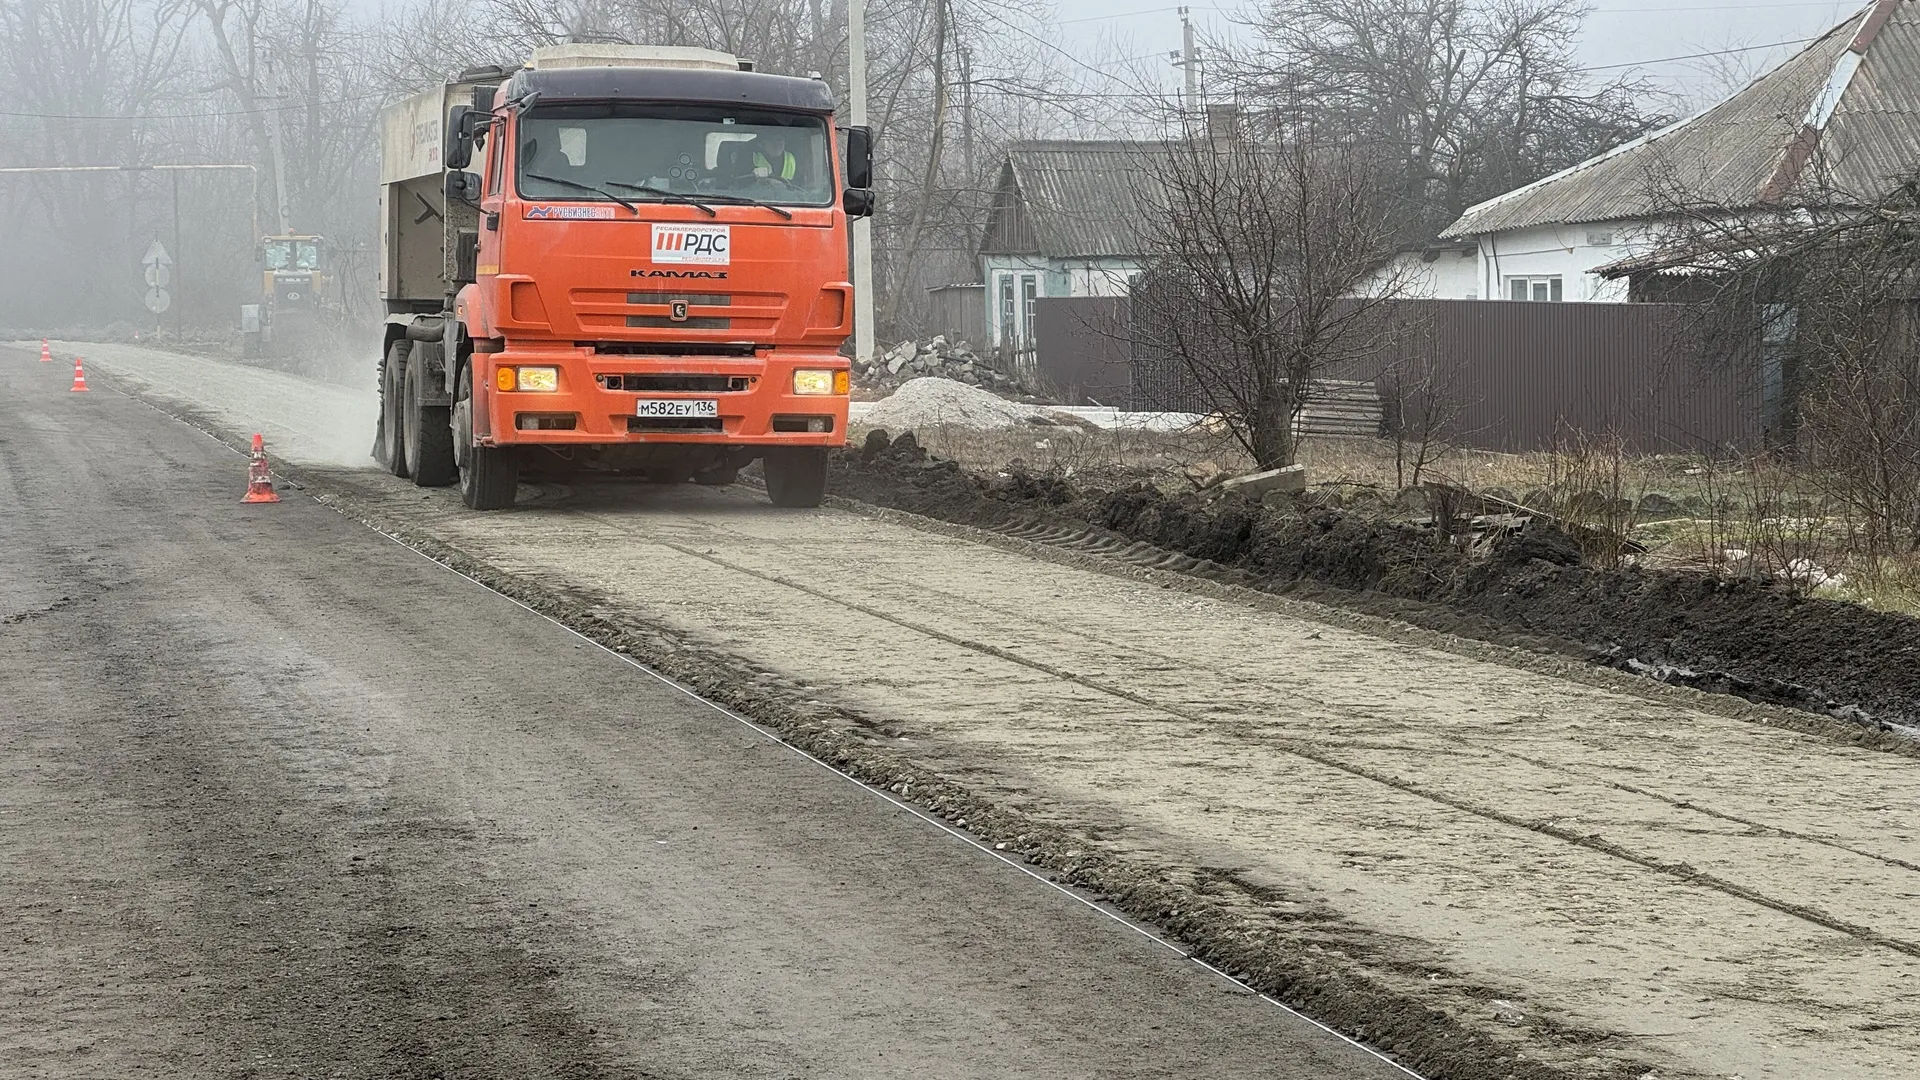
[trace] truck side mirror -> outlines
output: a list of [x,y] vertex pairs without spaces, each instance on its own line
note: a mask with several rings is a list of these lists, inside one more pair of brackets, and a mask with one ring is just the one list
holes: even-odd
[[473,142],[470,117],[473,112],[471,106],[458,105],[453,107],[450,111],[443,144],[443,166],[451,170],[463,169],[471,162]]
[[477,203],[482,195],[482,179],[477,173],[462,171],[452,171],[445,174],[445,185],[444,192],[447,199],[469,203]]
[[871,216],[875,208],[874,192],[870,189],[848,187],[843,192],[843,209],[849,218],[862,218]]
[[856,189],[872,188],[873,154],[873,141],[871,128],[866,126],[847,127],[847,146],[844,164],[846,187]]

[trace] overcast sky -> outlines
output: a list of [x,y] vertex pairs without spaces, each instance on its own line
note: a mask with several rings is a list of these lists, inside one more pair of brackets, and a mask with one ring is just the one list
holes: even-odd
[[[1578,52],[1584,65],[1634,65],[1669,90],[1694,98],[1724,80],[1730,64],[1737,73],[1752,74],[1780,60],[1798,46],[1746,51],[1720,57],[1658,63],[1663,58],[1717,50],[1741,49],[1815,36],[1863,6],[1864,1],[1791,3],[1780,0],[1593,0]],[[1161,0],[1057,0],[1063,48],[1083,57],[1139,56],[1180,47],[1180,21],[1176,7]],[[1192,5],[1197,24],[1222,33],[1233,32],[1232,13],[1248,6],[1233,0],[1202,0]]]

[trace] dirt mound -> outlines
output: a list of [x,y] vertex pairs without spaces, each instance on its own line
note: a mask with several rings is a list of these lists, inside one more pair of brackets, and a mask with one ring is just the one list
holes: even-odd
[[1605,570],[1583,565],[1573,540],[1539,524],[1476,560],[1425,528],[1326,507],[1268,505],[1234,497],[1206,503],[1194,496],[1170,496],[1145,484],[1112,491],[1080,491],[1057,477],[1021,472],[982,476],[929,457],[910,434],[895,440],[876,430],[862,449],[835,457],[832,490],[865,501],[958,523],[994,528],[1030,521],[1089,526],[1241,572],[1248,583],[1264,590],[1308,596],[1468,637],[1571,654],[1667,681],[1866,723],[1920,724],[1920,620],[1838,601],[1804,597],[1774,582],[1642,569]]

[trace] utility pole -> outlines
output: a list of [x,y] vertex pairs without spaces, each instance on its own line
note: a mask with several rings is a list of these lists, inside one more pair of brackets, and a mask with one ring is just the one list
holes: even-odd
[[[170,174],[171,185],[173,238],[174,248],[172,255],[177,274],[180,266],[182,253],[179,172],[173,170]],[[176,339],[183,339],[184,299],[184,276],[176,288],[181,292],[182,302],[174,306],[175,314],[175,331]]]
[[[862,365],[873,362],[875,343],[872,250],[872,218],[863,216],[852,223],[853,263],[855,360]],[[849,27],[849,88],[851,123],[855,126],[867,125],[867,82],[864,19],[865,0],[850,0],[848,13]]]
[[1189,115],[1199,110],[1199,95],[1198,82],[1199,60],[1189,8],[1181,5],[1178,9],[1183,29],[1183,46],[1179,52],[1169,55],[1174,66],[1182,68],[1184,72],[1184,85],[1183,108]]
[[974,97],[971,73],[971,47],[963,44],[958,51],[960,70],[962,98],[961,106],[963,141],[963,161],[967,183],[972,184],[974,180]]
[[269,51],[265,62],[266,74],[271,87],[269,99],[273,104],[268,107],[268,138],[276,198],[275,207],[278,234],[285,235],[291,233],[280,110],[282,94],[272,55]]

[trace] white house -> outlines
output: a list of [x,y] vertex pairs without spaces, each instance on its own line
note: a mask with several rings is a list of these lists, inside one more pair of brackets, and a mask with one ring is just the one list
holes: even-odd
[[1163,152],[1155,144],[1117,141],[1033,141],[1013,144],[999,174],[979,253],[989,346],[1031,347],[1036,303],[1042,297],[1125,296],[1143,266],[1144,230],[1151,217],[1146,208],[1155,179],[1153,160]]
[[1699,114],[1545,178],[1469,208],[1440,237],[1473,245],[1474,275],[1430,274],[1431,292],[1416,287],[1415,294],[1442,298],[1620,302],[1636,298],[1626,261],[1647,254],[1661,244],[1663,211],[1677,200],[1739,213],[1788,203],[1816,167],[1831,189],[1873,198],[1920,170],[1920,0],[1877,0],[1735,94]]
[[1397,297],[1422,298],[1480,299],[1478,248],[1471,240],[1440,241],[1403,250],[1385,265],[1376,270],[1368,282],[1353,291],[1356,296],[1378,296],[1389,293]]

